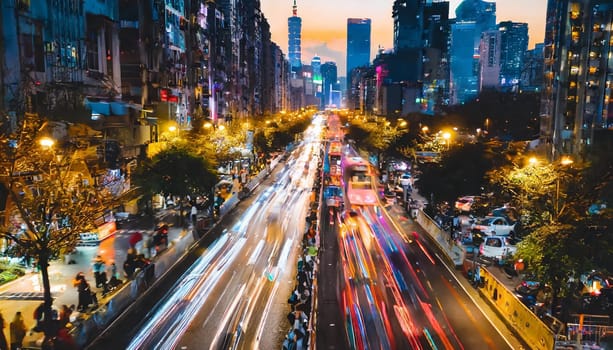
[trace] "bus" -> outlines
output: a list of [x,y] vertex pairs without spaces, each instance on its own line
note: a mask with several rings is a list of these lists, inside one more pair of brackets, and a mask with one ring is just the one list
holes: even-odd
[[329,172],[331,176],[341,176],[341,168],[342,146],[341,142],[334,141],[330,143],[328,154],[328,160],[330,168]]
[[360,157],[343,157],[343,175],[345,183],[347,199],[351,205],[376,205],[378,202],[376,192],[373,186],[372,170],[369,164],[365,160]]

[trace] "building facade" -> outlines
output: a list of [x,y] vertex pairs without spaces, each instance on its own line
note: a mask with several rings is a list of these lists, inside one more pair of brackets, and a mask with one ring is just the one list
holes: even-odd
[[338,77],[337,66],[335,62],[328,61],[321,65],[322,83],[323,104],[324,108],[332,106],[335,102],[334,97],[336,96],[335,91],[341,90],[337,83]]
[[353,69],[357,67],[366,66],[370,65],[371,24],[371,20],[367,18],[349,18],[347,21],[347,66],[346,77],[350,77]]
[[605,0],[550,0],[548,4],[544,52],[544,84],[541,103],[541,126],[540,131],[541,141],[547,146],[550,159],[555,160],[566,154],[578,155],[587,150],[593,145],[611,136],[610,130],[613,125],[613,90],[613,57],[611,28],[613,24],[613,2]]
[[500,35],[500,85],[503,90],[517,91],[520,85],[522,74],[524,67],[524,57],[528,47],[528,24],[508,21],[499,22],[498,28]]
[[491,30],[491,31],[482,32],[479,53],[479,90],[481,91],[488,88],[498,88],[499,84],[500,68],[500,39],[501,35],[498,30]]

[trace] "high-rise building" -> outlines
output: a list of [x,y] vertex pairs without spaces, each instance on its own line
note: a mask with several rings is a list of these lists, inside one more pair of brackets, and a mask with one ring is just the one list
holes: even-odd
[[349,18],[347,21],[347,67],[346,76],[351,77],[351,70],[356,67],[367,66],[370,64],[370,48],[371,26],[371,20],[367,18]]
[[498,28],[500,35],[500,85],[503,89],[507,88],[515,89],[519,86],[522,73],[524,66],[524,56],[528,47],[528,24],[508,21],[499,22]]
[[520,87],[522,91],[533,92],[541,91],[543,84],[544,45],[545,43],[537,43],[534,48],[525,52],[522,73],[520,81]]
[[497,30],[491,30],[482,33],[479,54],[479,89],[481,90],[487,88],[496,88],[499,86],[500,66],[500,32]]
[[476,97],[478,93],[479,67],[479,50],[481,38],[481,34],[486,31],[496,29],[496,7],[494,2],[488,2],[481,0],[464,0],[456,9],[456,23],[452,25],[451,34],[451,48],[450,67],[451,73],[450,96],[452,104],[463,103]]
[[321,58],[318,56],[314,56],[311,61],[312,73],[312,80],[315,92],[315,96],[319,99],[319,107],[323,109],[325,107],[323,103],[323,89],[322,91],[323,83],[321,69]]
[[611,129],[613,125],[613,73],[610,69],[613,65],[613,48],[610,44],[612,32],[613,5],[610,0],[548,0],[544,56],[544,86],[541,103],[541,141],[548,146],[550,160],[556,160],[565,154],[580,154],[588,148],[602,141],[611,140]]
[[301,59],[301,28],[302,22],[301,18],[297,14],[297,9],[296,0],[294,0],[293,7],[293,11],[292,16],[288,18],[288,58],[293,72],[297,72],[301,68],[302,64]]
[[422,16],[424,4],[422,0],[396,0],[393,5],[392,16],[394,23],[393,43],[395,52],[411,49],[419,49],[423,47],[422,38],[422,34],[424,27],[424,16]]
[[324,107],[332,106],[333,101],[333,92],[339,88],[337,83],[338,79],[337,72],[337,66],[335,62],[328,61],[321,65],[321,71],[323,82],[323,103]]

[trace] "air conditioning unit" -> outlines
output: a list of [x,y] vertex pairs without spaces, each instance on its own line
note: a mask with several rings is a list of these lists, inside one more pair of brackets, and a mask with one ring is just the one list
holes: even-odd
[[39,182],[43,180],[42,175],[34,175],[32,179],[33,179],[34,182]]

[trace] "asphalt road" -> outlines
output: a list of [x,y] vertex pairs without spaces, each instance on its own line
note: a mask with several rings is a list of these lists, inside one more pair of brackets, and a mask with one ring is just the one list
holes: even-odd
[[[351,253],[352,257],[361,256],[365,271],[357,273],[351,267],[352,281],[342,283],[343,268],[335,257],[343,256],[343,233],[338,230],[339,222],[330,222],[329,211],[323,212],[322,229],[324,250],[321,263],[317,335],[317,347],[323,349],[343,349],[359,347],[361,343],[387,348],[490,349],[508,349],[519,348],[520,343],[484,304],[482,300],[457,276],[457,271],[448,268],[427,239],[423,230],[400,212],[363,207],[354,209],[360,214],[356,220],[360,223],[354,233],[364,243],[352,246],[361,253]],[[349,314],[342,306],[339,289],[348,284],[352,286],[353,302],[364,321],[361,340],[359,326],[348,327]],[[373,310],[367,290],[372,293],[379,307]],[[373,319],[381,318],[381,326],[375,326]],[[367,280],[363,274],[371,274]]]
[[177,264],[173,276],[154,288],[145,299],[140,301],[91,345],[91,349],[123,348],[128,349],[192,349],[219,348],[231,345],[238,349],[279,349],[289,327],[286,315],[290,311],[287,299],[295,284],[295,265],[306,223],[309,195],[317,167],[317,158],[311,155],[319,153],[319,143],[312,138],[293,153],[297,156],[288,158],[288,166],[280,165],[254,192],[249,198],[243,201],[203,240],[201,247]]

